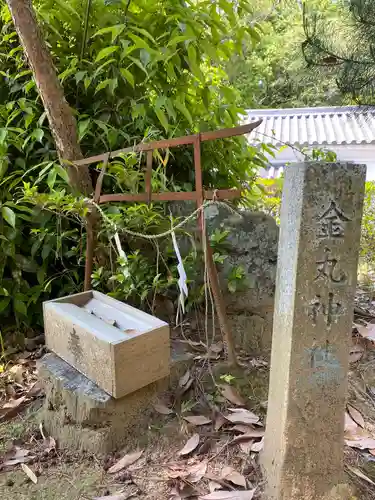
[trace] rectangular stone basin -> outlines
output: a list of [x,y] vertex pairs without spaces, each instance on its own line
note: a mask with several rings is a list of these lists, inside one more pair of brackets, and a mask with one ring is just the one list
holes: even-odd
[[148,314],[97,291],[89,291],[43,303],[45,334],[47,347],[115,398],[120,398],[169,375],[170,345],[170,333],[168,324]]

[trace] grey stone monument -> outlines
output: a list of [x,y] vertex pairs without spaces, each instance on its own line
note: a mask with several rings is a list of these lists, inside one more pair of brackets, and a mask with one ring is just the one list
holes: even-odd
[[270,386],[265,445],[262,460],[266,481],[266,500],[332,500],[350,498],[349,490],[343,483],[344,419],[347,390],[348,357],[357,269],[366,166],[349,164],[305,163],[290,166],[286,170],[282,204],[271,362]]

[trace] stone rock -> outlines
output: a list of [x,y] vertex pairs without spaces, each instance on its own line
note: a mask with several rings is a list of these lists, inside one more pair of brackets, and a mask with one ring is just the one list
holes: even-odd
[[115,399],[70,365],[54,354],[49,353],[40,360],[38,366],[40,379],[44,382],[46,396],[44,405],[39,414],[39,418],[43,423],[46,432],[57,440],[61,448],[65,448],[98,453],[108,453],[124,446],[129,436],[145,429],[149,423],[149,417],[153,410],[153,404],[157,399],[161,392],[167,389],[172,380],[176,380],[191,362],[192,357],[188,354],[182,353],[172,354],[171,365],[171,379],[164,378],[120,399]]
[[273,315],[272,311],[264,313],[263,316],[247,311],[238,312],[229,310],[227,312],[235,339],[236,347],[241,349],[246,352],[250,352],[255,355],[266,354],[270,351],[272,336],[272,319]]
[[230,231],[227,239],[229,256],[225,260],[220,273],[220,277],[223,283],[227,283],[231,270],[239,265],[244,270],[245,284],[244,289],[231,294],[227,289],[223,289],[227,304],[232,310],[256,312],[262,312],[273,307],[276,273],[278,235],[279,229],[274,219],[261,212],[253,212],[246,210],[230,213],[226,207],[212,205],[205,211],[207,228],[210,234],[216,229]]
[[[210,236],[216,230],[229,231],[226,242],[229,255],[220,266],[219,274],[229,319],[232,325],[236,343],[240,347],[250,352],[268,352],[271,346],[272,326],[277,259],[277,251],[279,228],[273,218],[261,212],[246,210],[235,211],[227,205],[221,204],[213,204],[205,208],[206,225]],[[244,287],[233,293],[229,293],[227,282],[232,269],[239,266],[244,270]],[[186,216],[195,210],[194,202],[174,203],[171,208],[176,216]],[[179,242],[182,253],[187,253],[191,248],[190,238],[180,237]],[[194,235],[197,235],[197,223],[193,220],[184,228]]]
[[223,291],[228,309],[228,316],[232,326],[236,344],[247,352],[258,353],[266,353],[270,351],[272,334],[272,324],[277,258],[277,249],[279,229],[274,219],[261,212],[254,212],[246,210],[230,213],[226,207],[211,205],[206,211],[206,223],[210,234],[217,229],[230,231],[227,239],[229,256],[225,260],[219,273],[221,282],[226,285],[232,269],[240,266],[244,272],[244,287],[231,294],[227,286],[223,287]]

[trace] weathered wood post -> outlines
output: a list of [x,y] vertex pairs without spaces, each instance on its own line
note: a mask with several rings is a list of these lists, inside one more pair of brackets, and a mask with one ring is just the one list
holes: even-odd
[[349,349],[357,268],[366,166],[349,164],[304,163],[291,166],[286,169],[282,203],[271,364],[270,388],[264,453],[262,459],[266,480],[266,500],[333,500],[350,497],[343,481],[344,416],[347,392],[347,379],[349,359]]

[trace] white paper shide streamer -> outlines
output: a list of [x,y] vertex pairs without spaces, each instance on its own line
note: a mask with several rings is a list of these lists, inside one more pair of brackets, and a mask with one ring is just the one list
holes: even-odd
[[[185,311],[185,300],[188,296],[187,280],[187,276],[184,268],[181,256],[174,231],[171,232],[172,240],[173,244],[178,263],[177,267],[179,275],[178,283],[180,291],[179,301],[183,314]],[[177,313],[177,321],[178,319],[178,311]]]

